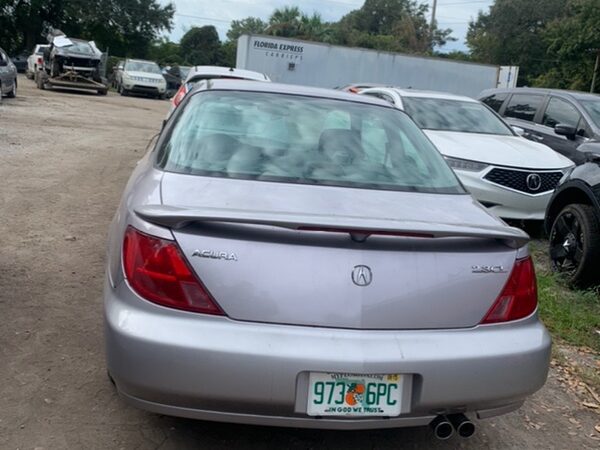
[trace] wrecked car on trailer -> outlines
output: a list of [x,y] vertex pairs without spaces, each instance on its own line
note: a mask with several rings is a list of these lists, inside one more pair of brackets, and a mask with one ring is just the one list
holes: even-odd
[[40,89],[53,86],[60,87],[96,90],[100,95],[105,95],[108,88],[101,75],[102,52],[98,49],[93,41],[87,41],[79,39],[70,38],[56,30],[48,36],[49,47],[44,50],[43,57],[43,70],[37,74],[37,84]]

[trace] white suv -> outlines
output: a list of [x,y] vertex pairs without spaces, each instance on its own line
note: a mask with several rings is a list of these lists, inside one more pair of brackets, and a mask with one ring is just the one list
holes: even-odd
[[360,95],[368,95],[386,100],[407,113],[435,145],[462,182],[475,198],[497,215],[505,219],[543,221],[546,208],[555,188],[568,170],[574,165],[572,161],[544,145],[527,140],[520,136],[494,112],[482,103],[467,97],[438,92],[431,92],[394,88],[373,88],[360,91]]
[[159,98],[164,99],[167,87],[166,81],[162,74],[160,67],[155,62],[142,60],[127,59],[118,64],[115,75],[117,90],[122,95],[127,95],[130,93],[142,94]]

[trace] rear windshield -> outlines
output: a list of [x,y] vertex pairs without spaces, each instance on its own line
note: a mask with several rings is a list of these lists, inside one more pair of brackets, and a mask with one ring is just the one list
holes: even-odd
[[252,92],[213,91],[197,93],[191,97],[178,116],[172,130],[160,146],[157,165],[165,170],[184,174],[304,184],[439,193],[464,193],[463,189],[452,171],[432,144],[405,114],[393,108],[320,98]]
[[402,97],[404,109],[422,129],[461,132],[503,135],[513,135],[512,131],[495,115],[481,103],[448,99],[415,97]]

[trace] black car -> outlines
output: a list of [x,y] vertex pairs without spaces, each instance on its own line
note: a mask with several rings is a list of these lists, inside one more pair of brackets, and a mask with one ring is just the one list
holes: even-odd
[[27,65],[28,65],[27,61],[28,55],[23,53],[12,57],[11,59],[16,68],[19,73],[25,73],[27,70]]
[[568,282],[579,287],[586,287],[600,282],[600,273],[598,266],[600,258],[600,143],[586,143],[579,148],[587,162],[576,167],[561,181],[549,203],[546,213],[545,226],[549,239],[550,259],[554,270],[564,275]]
[[577,164],[583,164],[586,160],[585,155],[578,151],[578,147],[591,139],[600,141],[600,96],[588,93],[572,91],[549,89],[523,88],[493,89],[484,91],[478,96],[479,100],[488,105],[507,120],[510,124],[524,130],[523,136],[531,140],[545,144],[572,160]]

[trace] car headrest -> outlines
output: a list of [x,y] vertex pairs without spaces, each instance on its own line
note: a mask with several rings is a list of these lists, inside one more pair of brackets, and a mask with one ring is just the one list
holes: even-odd
[[361,138],[359,132],[354,130],[336,129],[326,129],[321,133],[319,141],[319,150],[337,163],[351,163],[355,158],[363,153]]

